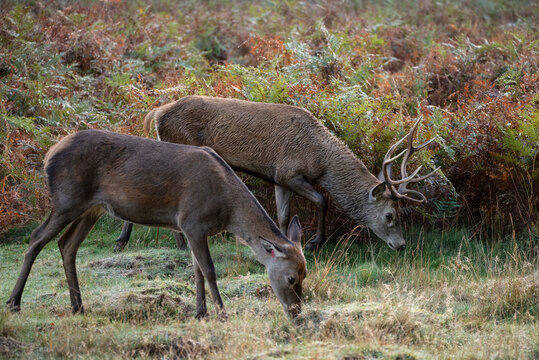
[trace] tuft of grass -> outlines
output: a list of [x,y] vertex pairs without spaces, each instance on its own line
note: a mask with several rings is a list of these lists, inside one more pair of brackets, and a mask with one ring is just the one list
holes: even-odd
[[517,318],[523,321],[536,321],[539,314],[539,273],[535,272],[525,276],[520,276],[490,279],[486,283],[479,285],[474,294],[475,300],[473,305],[470,311],[472,315],[482,318],[505,320],[513,318]]

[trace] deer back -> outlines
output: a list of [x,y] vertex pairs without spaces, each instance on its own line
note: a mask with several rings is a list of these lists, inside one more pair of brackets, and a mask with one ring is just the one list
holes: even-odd
[[174,227],[183,214],[196,213],[200,217],[206,217],[213,219],[210,227],[219,231],[229,224],[229,217],[236,211],[242,211],[245,203],[251,206],[251,195],[227,164],[212,149],[160,142],[153,140],[95,130],[86,130],[70,135],[51,148],[46,157],[45,166],[50,192],[54,203],[68,209],[78,203],[85,203],[88,207],[103,204],[111,214],[136,223]]
[[324,172],[329,149],[336,142],[340,142],[305,109],[289,105],[257,103],[233,99],[214,98],[199,96],[189,96],[155,110],[145,118],[146,129],[149,123],[155,120],[157,131],[160,139],[164,141],[211,147],[235,169],[254,174],[271,181],[278,177],[288,178],[298,174],[303,174],[312,179],[317,179]]

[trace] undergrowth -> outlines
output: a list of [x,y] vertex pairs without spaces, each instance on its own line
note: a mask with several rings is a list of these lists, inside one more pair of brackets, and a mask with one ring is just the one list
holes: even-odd
[[[0,230],[4,230],[39,218],[47,211],[48,197],[41,169],[45,151],[67,133],[86,128],[100,128],[142,136],[142,117],[153,108],[191,93],[297,105],[309,110],[356,153],[376,175],[389,145],[404,134],[418,115],[426,119],[419,135],[423,139],[438,136],[434,146],[415,160],[431,168],[441,165],[442,173],[421,186],[430,199],[428,207],[415,212],[405,211],[410,220],[445,229],[458,225],[474,226],[479,237],[497,241],[514,232],[526,232],[528,241],[533,241],[537,215],[539,171],[537,165],[539,123],[537,113],[538,55],[536,25],[537,4],[521,1],[474,2],[453,0],[439,1],[370,2],[288,1],[261,2],[210,1],[201,6],[196,2],[147,1],[90,1],[64,2],[4,1],[0,7],[0,183]],[[267,194],[259,198],[268,211],[274,208],[269,186],[251,178],[243,177],[256,194]],[[300,213],[309,234],[315,222],[309,204],[295,199],[293,210]],[[331,208],[330,229],[342,234],[353,228],[335,208]]]

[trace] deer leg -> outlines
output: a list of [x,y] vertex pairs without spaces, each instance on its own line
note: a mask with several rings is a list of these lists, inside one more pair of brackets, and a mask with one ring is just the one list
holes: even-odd
[[97,207],[88,211],[72,223],[68,229],[59,240],[58,245],[62,256],[65,273],[69,289],[72,311],[74,313],[83,313],[84,309],[82,303],[76,269],[76,254],[80,245],[88,235],[95,224],[104,213],[103,207]]
[[205,293],[205,282],[203,274],[199,265],[193,252],[192,251],[193,269],[194,267],[196,290],[196,314],[195,316],[198,320],[207,316],[207,311]]
[[123,250],[129,241],[133,226],[133,223],[132,223],[125,221],[122,227],[121,233],[118,239],[116,239],[116,243],[114,248],[114,252],[119,252]]
[[10,297],[7,302],[12,312],[20,311],[20,305],[22,294],[32,266],[37,256],[47,243],[53,239],[60,231],[78,216],[73,216],[68,212],[64,212],[59,215],[53,210],[45,222],[32,233],[28,250],[26,251],[22,267],[17,281],[14,287]]
[[[188,232],[185,232],[192,250],[192,253],[195,258],[199,268],[209,285],[211,295],[218,314],[219,318],[224,319],[226,315],[223,303],[217,286],[216,277],[216,273],[214,265],[210,255],[206,234],[200,234],[195,235]],[[197,299],[198,301],[199,286],[203,286],[203,282],[197,279]]]
[[285,235],[289,224],[290,210],[290,191],[284,187],[275,184],[275,195],[276,201],[278,222],[281,230]]
[[51,213],[43,223],[33,230],[33,231],[29,240],[29,247],[38,239],[41,237],[41,232],[47,227],[50,222],[52,215],[52,211]]
[[302,175],[289,180],[286,184],[289,189],[311,201],[318,207],[318,220],[316,237],[306,245],[305,250],[314,250],[322,246],[326,242],[325,229],[325,217],[327,209],[327,203],[321,194],[317,192],[307,180]]
[[177,247],[182,250],[187,250],[187,245],[184,238],[183,234],[181,232],[173,231],[172,230],[173,234],[174,238],[175,238]]

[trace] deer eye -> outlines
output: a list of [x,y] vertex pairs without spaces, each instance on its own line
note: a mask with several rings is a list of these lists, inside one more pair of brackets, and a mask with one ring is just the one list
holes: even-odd
[[295,282],[295,278],[291,277],[287,277],[289,278],[287,279],[290,284],[293,285]]
[[392,221],[393,219],[393,215],[391,213],[387,213],[385,216],[388,223]]

